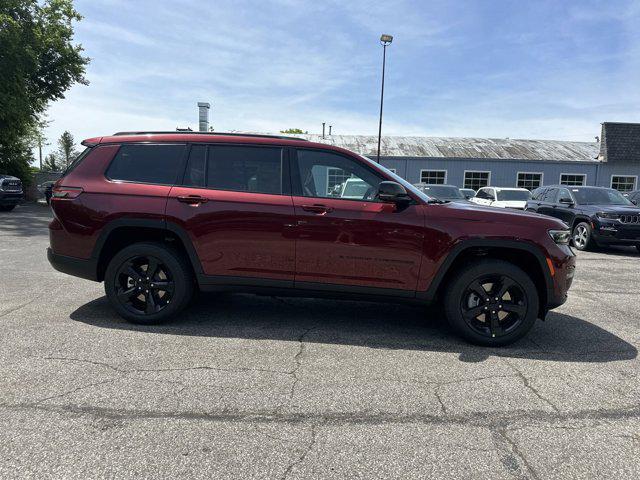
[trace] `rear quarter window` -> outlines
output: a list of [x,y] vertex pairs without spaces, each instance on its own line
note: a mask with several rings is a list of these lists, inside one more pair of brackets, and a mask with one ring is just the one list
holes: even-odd
[[126,144],[121,146],[105,174],[109,179],[139,183],[172,185],[176,182],[176,178],[178,173],[185,147],[184,145],[166,144]]

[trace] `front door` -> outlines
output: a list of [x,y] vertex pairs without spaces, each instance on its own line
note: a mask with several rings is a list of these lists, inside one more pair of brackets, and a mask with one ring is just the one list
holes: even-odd
[[191,148],[182,185],[171,188],[166,212],[167,221],[176,223],[189,234],[208,282],[227,284],[262,284],[266,286],[293,286],[295,247],[292,228],[295,220],[292,199],[289,193],[289,179],[282,147],[267,146],[211,145],[194,144]]
[[298,149],[292,170],[293,200],[296,216],[296,288],[305,288],[347,291],[375,292],[371,289],[392,289],[394,295],[414,296],[416,288],[422,254],[424,218],[422,208],[416,204],[400,209],[393,204],[379,202],[375,199],[379,182],[385,179],[380,174],[359,160],[324,150]]

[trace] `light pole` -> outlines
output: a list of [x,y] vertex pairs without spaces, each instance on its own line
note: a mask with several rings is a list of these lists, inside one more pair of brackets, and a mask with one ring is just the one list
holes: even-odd
[[385,75],[386,53],[386,47],[393,42],[393,36],[386,34],[382,34],[380,38],[380,42],[383,47],[383,54],[382,77],[381,95],[380,106],[379,127],[378,138],[377,159],[377,163],[380,163],[380,150],[381,138],[382,118],[383,108],[384,86]]

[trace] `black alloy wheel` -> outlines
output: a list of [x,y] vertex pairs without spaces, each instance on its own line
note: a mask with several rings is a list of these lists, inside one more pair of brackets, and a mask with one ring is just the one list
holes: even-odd
[[118,301],[128,310],[137,315],[154,314],[167,307],[171,301],[175,290],[175,285],[172,274],[168,267],[157,258],[152,256],[144,256],[140,255],[129,259],[121,265],[117,272],[115,289]]
[[159,243],[144,242],[127,246],[116,254],[110,261],[105,273],[105,291],[111,304],[121,317],[134,323],[150,325],[168,320],[186,307],[193,295],[195,284],[192,270],[185,256],[170,245]]
[[514,342],[525,335],[533,326],[538,316],[540,306],[538,291],[531,277],[517,266],[504,260],[487,258],[467,262],[453,273],[443,292],[443,297],[446,316],[451,327],[470,342],[485,346],[503,346]]
[[463,318],[469,327],[480,335],[494,338],[506,335],[518,328],[524,320],[527,310],[527,298],[522,288],[517,282],[505,275],[494,274],[496,275],[487,275],[479,279],[474,280],[468,285],[462,298],[460,307]]

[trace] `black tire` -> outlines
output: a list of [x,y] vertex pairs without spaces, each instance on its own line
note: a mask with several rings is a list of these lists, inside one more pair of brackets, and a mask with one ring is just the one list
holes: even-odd
[[640,245],[637,245],[635,246],[639,254],[640,252]]
[[572,234],[572,241],[574,246],[577,250],[584,251],[591,250],[595,246],[592,237],[592,230],[590,225],[586,222],[578,222],[574,227]]
[[[180,252],[162,243],[135,243],[124,248],[111,259],[105,273],[105,292],[111,304],[120,316],[132,323],[150,325],[164,322],[175,316],[188,305],[193,295],[194,283],[191,269],[187,261]],[[148,278],[145,273],[151,268],[153,272]]]
[[444,298],[445,313],[450,326],[460,335],[470,342],[478,345],[495,347],[508,345],[523,337],[533,326],[538,316],[539,306],[539,297],[535,284],[525,272],[513,264],[505,261],[494,259],[477,260],[458,271],[448,284]]
[[6,205],[4,206],[0,206],[0,212],[7,212],[12,211],[15,207],[15,205]]

